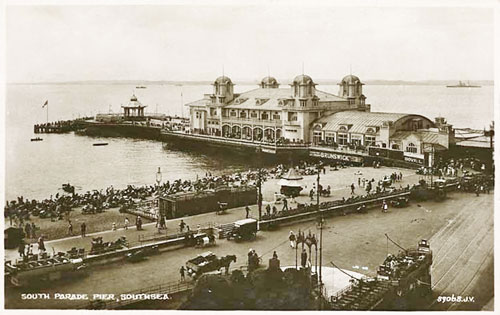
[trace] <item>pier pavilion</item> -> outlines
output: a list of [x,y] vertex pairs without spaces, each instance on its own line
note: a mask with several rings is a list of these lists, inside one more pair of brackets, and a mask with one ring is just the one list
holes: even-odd
[[371,106],[365,104],[366,97],[362,94],[362,84],[358,77],[351,75],[347,76],[339,83],[341,92],[339,96],[316,89],[317,85],[309,75],[298,75],[288,87],[282,88],[275,78],[269,76],[262,79],[257,88],[243,93],[234,93],[234,84],[228,76],[222,76],[213,81],[213,94],[205,94],[204,98],[188,104],[190,111],[191,123],[190,127],[191,133],[210,135],[247,140],[270,142],[282,141],[300,143],[310,142],[310,127],[312,122],[321,117],[340,111],[346,110],[369,111]]
[[124,119],[143,119],[144,117],[144,110],[147,105],[143,105],[142,103],[138,101],[138,100],[134,93],[131,98],[127,105],[122,105],[121,107],[123,108],[124,112]]

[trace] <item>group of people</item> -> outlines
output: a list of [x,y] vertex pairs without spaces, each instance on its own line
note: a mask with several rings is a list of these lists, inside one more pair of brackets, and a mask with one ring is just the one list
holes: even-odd
[[[19,244],[18,251],[20,257],[24,259],[34,254],[33,251],[33,244],[26,244],[24,240],[22,239],[21,239]],[[45,253],[46,252],[45,241],[45,237],[44,235],[40,235],[37,241],[38,247],[38,252],[40,255]]]
[[248,253],[248,271],[251,272],[258,268],[260,264],[260,260],[261,260],[259,256],[254,249],[250,249]]

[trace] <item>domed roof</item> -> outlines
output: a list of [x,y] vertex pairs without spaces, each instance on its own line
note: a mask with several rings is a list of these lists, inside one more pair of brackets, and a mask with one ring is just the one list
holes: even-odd
[[300,76],[296,76],[293,81],[293,84],[310,84],[310,83],[314,84],[312,78],[307,75],[298,75]]
[[144,105],[139,101],[138,101],[137,97],[133,94],[126,106],[121,106],[124,107],[147,107]]
[[276,85],[278,84],[277,80],[274,77],[268,76],[266,77],[261,80],[261,84],[266,85]]
[[226,76],[222,76],[218,77],[215,81],[215,83],[222,84],[232,84],[232,82],[230,78]]
[[342,82],[349,83],[347,84],[352,84],[361,83],[360,79],[356,76],[351,74],[346,76],[342,79]]

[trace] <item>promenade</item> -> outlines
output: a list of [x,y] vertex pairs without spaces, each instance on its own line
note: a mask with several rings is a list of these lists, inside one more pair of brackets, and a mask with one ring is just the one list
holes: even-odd
[[[484,228],[493,224],[493,195],[481,194],[478,198],[473,194],[456,192],[449,195],[446,201],[440,203],[432,201],[417,203],[411,203],[409,207],[400,209],[390,208],[388,213],[383,213],[378,209],[371,209],[365,214],[354,214],[326,219],[323,235],[323,265],[327,266],[331,261],[341,268],[374,277],[378,266],[388,253],[396,253],[400,250],[391,244],[387,248],[386,233],[403,247],[414,247],[421,238],[430,240],[431,247],[434,251],[433,284],[436,296],[442,292],[460,294],[460,292],[475,294],[478,303],[466,306],[472,309],[479,309],[491,300],[494,292],[479,289],[493,286],[492,251],[487,247],[494,243],[490,228]],[[6,308],[70,308],[80,306],[83,301],[35,300],[20,300],[20,294],[25,292],[70,293],[110,293],[119,294],[155,285],[179,280],[179,268],[189,259],[204,251],[211,251],[218,255],[236,254],[237,262],[230,266],[232,270],[246,266],[246,254],[250,248],[255,249],[266,265],[273,252],[277,252],[282,266],[295,266],[295,251],[289,247],[288,231],[311,231],[314,235],[319,233],[314,221],[290,224],[275,231],[260,231],[255,242],[238,242],[217,239],[217,246],[208,248],[181,248],[150,257],[145,261],[136,264],[123,261],[107,265],[92,266],[88,276],[70,280],[45,284],[43,290],[32,288],[6,288]],[[227,214],[218,216],[212,212],[183,219],[193,229],[208,222],[228,223],[245,217],[244,208],[227,210]],[[350,188],[346,187],[345,177],[354,176],[356,167],[334,172],[327,172],[323,178],[333,184],[335,178],[342,177],[338,185],[332,185],[333,200],[350,195]],[[48,251],[68,250],[72,247],[84,246],[90,248],[90,234],[87,238],[75,237],[49,241],[46,245]],[[114,240],[123,234],[131,241],[138,240],[139,235],[156,233],[155,224],[147,224],[144,231],[128,230],[108,231],[97,233],[107,241]],[[420,176],[407,173],[403,178],[403,185],[419,180]],[[167,230],[177,230],[180,219],[168,220]],[[373,171],[385,174],[395,170],[366,168],[360,171],[367,173]],[[314,182],[316,176],[306,176],[305,180],[309,186]],[[268,201],[274,190],[268,189],[264,199]],[[446,309],[452,305],[436,304],[432,307]],[[257,217],[257,206],[252,206],[251,216]],[[297,201],[309,200],[307,196],[300,196]],[[459,310],[466,305],[453,305]],[[268,181],[265,185],[271,185],[273,181]],[[477,242],[481,245],[475,250]]]

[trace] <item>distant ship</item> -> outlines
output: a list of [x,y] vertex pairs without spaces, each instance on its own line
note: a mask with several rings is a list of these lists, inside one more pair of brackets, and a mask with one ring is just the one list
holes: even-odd
[[136,86],[137,89],[145,89],[148,87],[144,86]]
[[476,85],[471,85],[470,82],[464,83],[466,82],[459,81],[458,85],[447,85],[447,88],[479,88],[482,86]]

